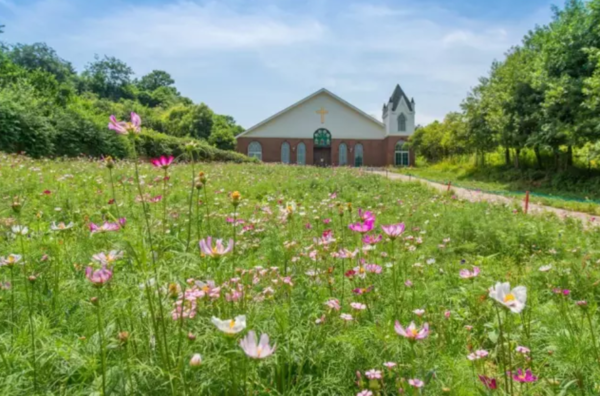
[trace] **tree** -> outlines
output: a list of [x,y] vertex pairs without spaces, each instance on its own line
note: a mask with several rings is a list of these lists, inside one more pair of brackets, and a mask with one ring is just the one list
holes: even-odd
[[42,70],[55,76],[58,82],[63,83],[73,79],[76,75],[73,66],[68,62],[59,57],[55,50],[44,43],[36,43],[31,45],[21,44],[12,45],[8,49],[8,56],[14,63],[29,71]]
[[182,137],[187,136],[207,140],[211,134],[213,123],[213,111],[206,105],[202,102],[201,104],[188,106],[181,104],[176,105],[168,109],[163,116],[163,132],[172,135]]
[[159,88],[164,87],[173,87],[175,82],[169,73],[161,70],[153,70],[153,71],[145,75],[141,78],[137,84],[140,89],[143,90],[152,92]]
[[122,98],[131,98],[135,96],[131,86],[133,71],[126,63],[114,57],[104,56],[102,59],[96,56],[95,61],[88,64],[82,74],[82,90],[92,92],[103,98],[108,98],[112,100],[117,101]]

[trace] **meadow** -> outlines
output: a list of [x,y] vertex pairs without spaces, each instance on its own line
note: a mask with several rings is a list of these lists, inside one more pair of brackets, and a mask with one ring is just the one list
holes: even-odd
[[438,195],[416,183],[398,183],[354,169],[248,164],[186,164],[184,158],[128,161],[98,160],[33,160],[19,155],[0,155],[0,367],[0,393],[8,395],[418,395],[597,395],[600,391],[600,362],[597,341],[600,273],[597,230],[568,219],[528,216],[509,207],[459,201],[450,195]]

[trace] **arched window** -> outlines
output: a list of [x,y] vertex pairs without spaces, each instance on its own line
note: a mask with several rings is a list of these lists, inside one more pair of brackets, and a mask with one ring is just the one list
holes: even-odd
[[348,164],[347,155],[347,146],[345,143],[341,143],[339,146],[339,166],[344,166]]
[[398,120],[398,131],[402,132],[406,131],[406,118],[403,112],[398,117],[397,122]]
[[296,152],[297,158],[297,164],[300,165],[305,165],[306,163],[306,149],[305,144],[301,142],[297,146]]
[[354,148],[354,166],[359,167],[363,165],[363,148],[362,144],[356,144]]
[[289,164],[290,162],[290,147],[289,143],[285,142],[281,145],[281,162],[285,164]]
[[313,139],[314,147],[330,147],[331,145],[331,133],[326,129],[322,128],[317,130],[316,130],[313,135]]
[[409,166],[410,163],[409,148],[406,142],[402,141],[398,141],[395,147],[395,160],[394,164],[397,166]]
[[248,149],[248,156],[252,158],[256,158],[262,161],[262,148],[260,143],[255,141],[249,144]]

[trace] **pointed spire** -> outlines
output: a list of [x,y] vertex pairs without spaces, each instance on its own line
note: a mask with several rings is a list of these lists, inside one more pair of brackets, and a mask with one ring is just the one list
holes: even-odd
[[399,103],[401,98],[404,97],[405,100],[410,111],[413,111],[412,101],[410,101],[402,89],[399,84],[397,84],[393,92],[389,102],[392,104],[392,111],[395,111]]

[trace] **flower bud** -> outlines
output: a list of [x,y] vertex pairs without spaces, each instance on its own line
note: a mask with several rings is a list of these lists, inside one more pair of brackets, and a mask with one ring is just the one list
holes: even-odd
[[121,343],[125,343],[128,341],[129,337],[129,332],[125,331],[122,331],[118,333],[118,338]]
[[188,332],[188,336],[187,334],[188,340],[192,342],[196,340],[196,336],[192,333],[190,332]]
[[99,305],[99,301],[98,297],[92,297],[90,300],[90,301],[94,306],[98,306]]
[[239,191],[235,191],[231,194],[231,198],[233,206],[236,207],[239,205],[241,198],[241,193],[240,195]]
[[200,354],[196,353],[197,354],[194,354],[190,360],[189,365],[192,367],[197,367],[201,365],[202,363],[202,358]]
[[34,275],[30,275],[28,278],[28,281],[31,283],[35,283],[35,282],[37,279],[38,278]]
[[108,156],[104,159],[106,167],[109,169],[113,169],[115,164],[115,163],[112,157],[110,156]]

